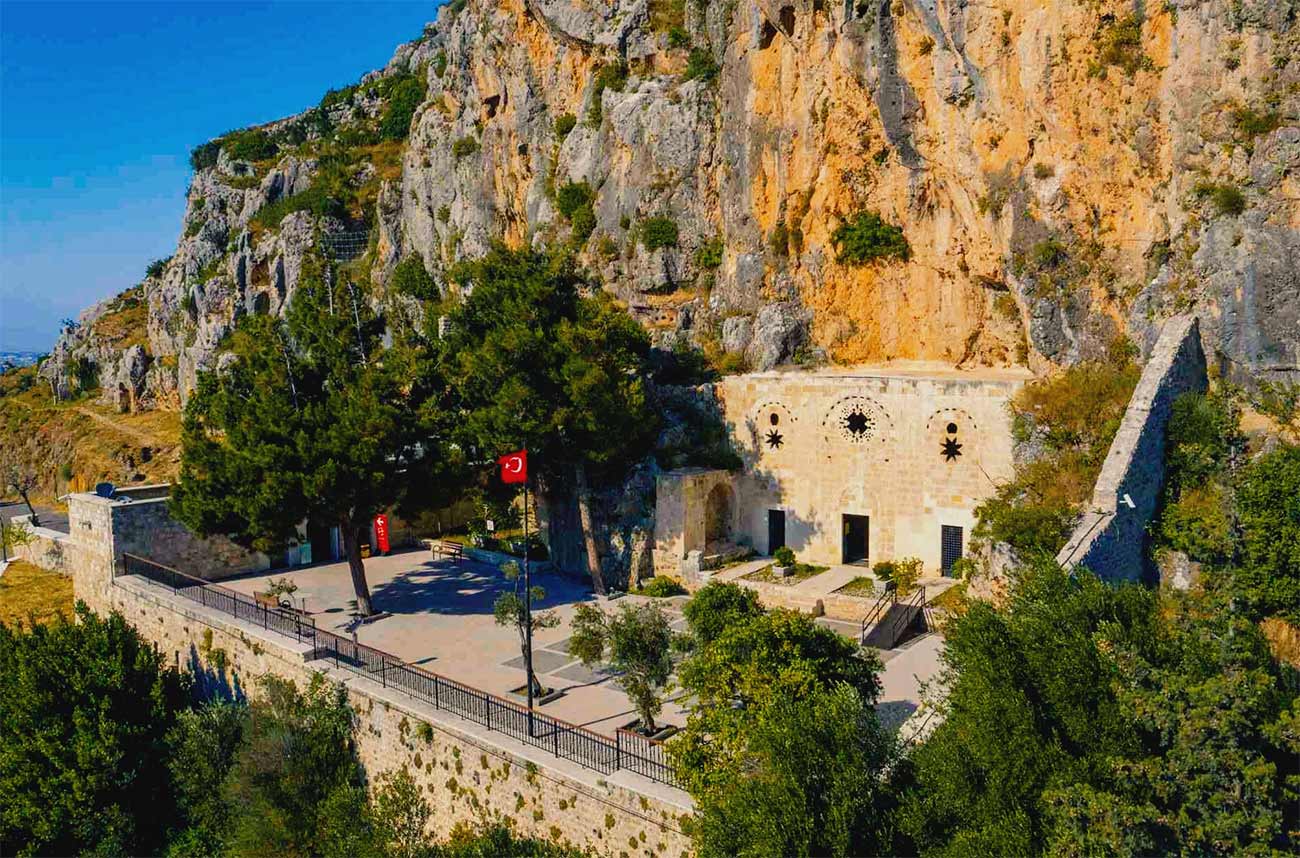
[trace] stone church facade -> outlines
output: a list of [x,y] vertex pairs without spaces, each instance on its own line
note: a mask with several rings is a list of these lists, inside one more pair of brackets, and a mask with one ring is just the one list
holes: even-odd
[[658,573],[687,575],[722,562],[739,548],[768,554],[784,544],[802,561],[816,564],[869,563],[901,557],[920,557],[930,575],[946,571],[965,549],[975,520],[973,509],[1012,476],[1012,439],[1008,401],[1029,376],[1024,372],[991,370],[980,372],[892,367],[795,372],[767,372],[727,377],[717,385],[725,419],[744,464],[740,472],[688,469],[661,474],[657,488],[655,564]]

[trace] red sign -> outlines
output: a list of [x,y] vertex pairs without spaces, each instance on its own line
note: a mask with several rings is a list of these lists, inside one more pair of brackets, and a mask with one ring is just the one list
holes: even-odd
[[527,456],[526,449],[499,457],[498,462],[501,468],[501,478],[504,483],[524,483],[527,479]]
[[380,514],[375,517],[374,521],[374,525],[376,540],[376,545],[379,553],[383,554],[387,554],[390,549],[388,525],[388,521],[386,515]]

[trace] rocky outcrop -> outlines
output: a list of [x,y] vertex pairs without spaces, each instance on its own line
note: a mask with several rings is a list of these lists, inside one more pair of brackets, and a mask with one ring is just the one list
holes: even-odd
[[[195,174],[176,255],[144,284],[148,340],[123,368],[124,348],[71,329],[59,342],[46,375],[57,388],[80,356],[94,357],[107,396],[124,384],[138,405],[182,403],[240,314],[284,311],[308,248],[350,246],[374,306],[411,310],[385,291],[396,262],[415,253],[439,282],[456,261],[482,254],[493,242],[542,245],[565,241],[662,342],[716,343],[757,369],[808,358],[849,363],[900,358],[938,359],[961,365],[1062,364],[1097,355],[1120,333],[1150,350],[1163,319],[1192,310],[1201,316],[1205,352],[1236,375],[1300,375],[1300,38],[1296,0],[1175,0],[1163,4],[1070,0],[975,5],[953,0],[746,0],[471,0],[456,11],[444,6],[422,38],[399,47],[388,65],[310,111],[261,128],[276,145],[261,161],[237,158],[229,136]],[[404,142],[378,134],[397,82],[414,74],[425,87]],[[909,252],[880,253],[879,234],[841,232],[868,212],[901,229]],[[568,184],[587,189],[589,200],[565,216],[556,200]],[[287,212],[283,200],[323,197]],[[327,194],[344,194],[348,204],[330,207]]]

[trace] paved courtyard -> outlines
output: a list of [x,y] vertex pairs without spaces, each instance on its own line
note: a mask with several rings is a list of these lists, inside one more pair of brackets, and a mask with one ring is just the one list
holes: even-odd
[[[493,613],[494,600],[513,586],[496,567],[467,560],[432,559],[427,551],[414,551],[366,559],[366,569],[375,608],[393,615],[359,627],[357,640],[446,677],[504,697],[525,683],[518,636],[514,627],[497,626]],[[556,611],[561,624],[534,634],[534,665],[544,686],[562,691],[563,695],[539,708],[546,713],[607,735],[637,717],[608,670],[589,670],[565,651],[570,625],[577,604],[594,600],[591,587],[559,574],[533,575],[533,583],[546,589],[546,598],[533,609]],[[347,636],[351,619],[348,603],[355,598],[346,562],[225,581],[221,585],[247,594],[266,589],[269,578],[288,578],[300,587],[292,596],[295,605],[301,604],[320,627]],[[610,610],[624,602],[654,601],[670,612],[679,631],[686,626],[680,614],[681,601],[626,596],[605,606]],[[659,717],[665,724],[685,724],[683,711],[670,700]]]
[[[492,609],[497,596],[513,587],[496,567],[468,560],[434,559],[424,550],[366,559],[367,575],[375,608],[393,615],[358,627],[358,641],[452,679],[507,698],[525,681],[516,629],[496,625]],[[541,706],[541,711],[607,735],[637,717],[608,669],[588,670],[565,650],[575,606],[595,599],[587,584],[555,573],[533,575],[533,582],[546,590],[546,597],[534,610],[553,610],[560,618],[560,625],[534,635],[534,665],[544,686],[563,692],[560,697]],[[248,594],[266,589],[269,579],[288,578],[299,587],[291,599],[311,615],[319,627],[349,636],[352,619],[348,602],[355,599],[346,562],[227,580],[221,585]],[[918,706],[920,684],[938,672],[942,639],[932,633],[881,655],[885,662],[880,710],[883,721],[895,727]],[[655,602],[671,615],[675,630],[686,629],[680,610],[686,598],[652,599],[630,595],[604,606],[608,611],[623,603]],[[686,716],[679,703],[680,691],[671,691],[659,719],[666,724],[684,725]],[[856,639],[857,625],[822,621],[830,627]]]

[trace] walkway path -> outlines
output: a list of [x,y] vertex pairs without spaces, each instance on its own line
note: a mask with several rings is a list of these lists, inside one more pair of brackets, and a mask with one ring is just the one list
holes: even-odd
[[168,445],[151,435],[136,428],[111,419],[87,407],[78,406],[74,409],[79,413],[89,418],[112,431],[125,435],[133,439],[142,446],[150,446],[159,447]]

